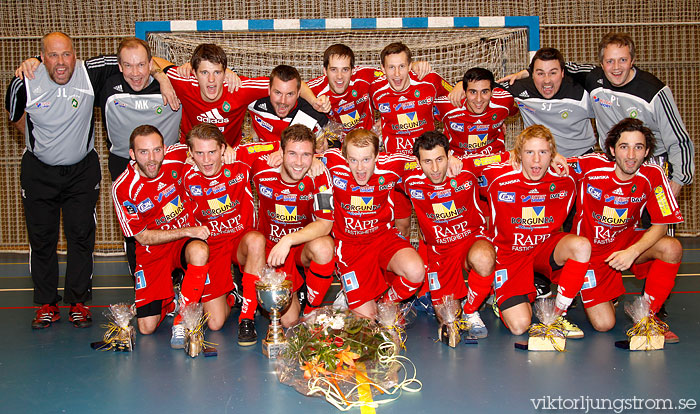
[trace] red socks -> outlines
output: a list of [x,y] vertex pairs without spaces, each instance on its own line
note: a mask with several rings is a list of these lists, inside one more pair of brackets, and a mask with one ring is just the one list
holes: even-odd
[[675,282],[675,278],[681,263],[672,264],[657,259],[652,261],[646,280],[644,295],[650,302],[650,311],[657,313],[670,294]]
[[494,273],[492,273],[486,277],[481,276],[472,269],[468,276],[468,294],[463,310],[465,314],[470,314],[476,311],[489,294],[491,289],[492,284],[494,277]]
[[417,282],[419,283],[414,283],[402,276],[398,276],[392,281],[391,287],[387,293],[387,297],[394,302],[399,302],[410,297],[420,288],[424,281]]
[[308,304],[305,310],[306,314],[321,305],[326,294],[332,283],[332,276],[335,269],[335,261],[331,260],[329,263],[323,264],[319,264],[313,261],[311,262],[306,276],[306,280],[308,299]]
[[558,282],[558,293],[556,299],[556,307],[562,311],[566,311],[571,304],[574,298],[580,290],[584,282],[586,273],[590,262],[579,262],[572,259],[568,259],[565,264],[562,270],[560,279]]
[[243,272],[242,281],[242,292],[243,300],[241,310],[239,317],[239,322],[244,319],[254,319],[255,312],[258,305],[256,293],[255,283],[258,279],[258,276],[249,273]]

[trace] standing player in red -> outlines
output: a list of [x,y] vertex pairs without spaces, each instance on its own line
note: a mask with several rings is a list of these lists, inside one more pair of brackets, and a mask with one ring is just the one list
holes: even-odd
[[[644,163],[654,154],[655,140],[653,134],[640,120],[626,118],[611,128],[605,142],[606,156],[593,154],[571,159],[574,166],[572,174],[578,181],[577,214],[573,225],[578,234],[589,239],[592,245],[591,266],[581,291],[582,300],[588,317],[594,328],[599,331],[607,331],[615,327],[615,309],[612,302],[625,292],[620,272],[629,269],[639,278],[646,278],[644,296],[650,304],[651,311],[656,314],[671,292],[682,257],[682,246],[677,239],[666,236],[667,226],[683,221],[671,187],[662,169],[655,165]],[[644,207],[650,213],[652,226],[644,231],[635,231]],[[678,342],[678,337],[670,331],[666,333],[667,342]]]
[[[254,283],[265,262],[265,237],[255,229],[255,216],[253,198],[249,187],[251,162],[254,158],[239,155],[234,163],[223,163],[223,155],[226,145],[224,136],[216,126],[204,122],[192,128],[187,134],[187,143],[195,163],[185,175],[183,185],[194,205],[194,213],[196,220],[207,226],[210,232],[209,242],[209,280],[202,280],[204,309],[210,314],[209,327],[214,330],[220,329],[231,311],[225,296],[234,289],[230,264],[235,263],[243,268],[243,302],[239,320],[238,341],[241,346],[253,345],[258,341],[253,320],[256,307]],[[271,151],[274,145],[256,144],[238,153],[251,153],[256,157],[262,154],[258,150]]]
[[[153,333],[168,313],[175,311],[175,301],[171,276],[172,270],[179,267],[186,269],[180,292],[186,297],[202,295],[196,281],[206,279],[208,268],[207,260],[209,251],[205,241],[211,233],[206,226],[196,226],[181,185],[187,150],[183,144],[164,148],[162,135],[156,128],[149,125],[143,125],[136,128],[130,136],[130,149],[131,163],[112,185],[112,196],[115,210],[124,235],[136,238],[135,299],[139,332],[143,334]],[[179,324],[173,324],[172,348],[184,348],[184,332]]]
[[[308,85],[312,92],[318,96],[326,96],[330,99],[331,110],[327,114],[330,119],[343,125],[343,134],[349,133],[353,129],[361,128],[371,130],[374,125],[374,114],[369,95],[370,84],[383,74],[380,70],[365,66],[355,67],[355,54],[351,48],[343,44],[334,44],[327,48],[323,56],[323,75],[309,81]],[[430,65],[426,62],[412,62],[412,68],[417,74],[417,78],[421,79],[430,72]]]
[[450,141],[450,146],[456,157],[465,154],[478,154],[497,153],[505,151],[505,128],[504,123],[506,118],[518,112],[511,94],[499,87],[495,87],[494,76],[491,71],[479,67],[469,69],[465,74],[461,83],[466,86],[466,96],[459,107],[455,107],[447,96],[438,97],[435,102],[435,107],[437,118],[444,123],[444,132]]
[[[478,177],[466,169],[452,179],[447,177],[450,144],[446,136],[436,131],[430,131],[421,135],[414,144],[414,153],[422,168],[403,178],[402,186],[412,201],[425,242],[428,247],[428,279],[433,306],[440,304],[445,295],[452,294],[455,299],[466,298],[463,308],[463,320],[467,323],[469,335],[478,338],[485,338],[489,332],[480,317],[478,308],[490,292],[493,280],[496,255],[493,245],[484,234],[486,223],[483,213],[478,206]],[[463,271],[468,273],[469,289],[464,282]]]
[[245,115],[246,106],[257,99],[268,95],[267,77],[250,78],[241,77],[241,85],[235,92],[231,86],[224,83],[227,67],[227,56],[222,48],[214,44],[200,44],[194,51],[189,63],[195,75],[183,76],[178,73],[178,68],[168,61],[154,57],[154,61],[165,71],[183,107],[183,115],[181,123],[182,141],[187,132],[194,126],[203,122],[214,124],[221,130],[230,146],[236,146],[241,140],[241,130]]
[[[410,71],[412,60],[411,51],[404,43],[396,42],[388,45],[380,52],[381,66],[384,75],[373,82],[370,87],[370,96],[374,107],[380,112],[383,144],[385,151],[390,154],[398,153],[412,155],[414,141],[424,132],[434,130],[433,105],[436,97],[449,94],[451,86],[437,74],[432,72],[425,76],[423,80],[419,80],[415,74]],[[404,236],[408,236],[410,229],[411,203],[404,195],[396,195],[396,226]]]
[[[279,65],[272,69],[269,80],[269,96],[256,100],[248,105],[253,130],[259,141],[279,142],[282,131],[291,124],[303,124],[313,130],[316,135],[320,134],[321,128],[327,124],[328,118],[318,110],[328,111],[330,107],[327,97],[320,97],[311,104],[306,98],[314,95],[302,81],[297,69],[288,65]],[[303,93],[308,90],[308,95]]]
[[[333,239],[329,236],[333,223],[332,189],[328,171],[324,169],[322,174],[312,178],[307,175],[314,158],[316,140],[311,130],[303,125],[297,124],[286,128],[281,134],[282,164],[277,167],[270,167],[264,158],[260,158],[253,163],[253,183],[259,194],[258,228],[266,237],[267,264],[284,270],[293,282],[293,289],[295,293],[305,282],[296,267],[301,266],[305,268],[308,302],[305,314],[320,306],[331,284],[335,267]],[[281,320],[284,326],[290,326],[297,322],[300,306],[297,295],[293,295],[292,305],[282,316]]]
[[[531,324],[532,316],[531,304],[536,294],[533,278],[533,270],[543,274],[559,286],[555,304],[560,315],[565,312],[582,286],[590,258],[591,246],[585,237],[564,233],[560,229],[574,201],[576,188],[574,180],[571,176],[561,177],[549,168],[551,160],[556,153],[556,147],[551,131],[540,125],[534,125],[521,132],[515,141],[514,156],[519,169],[505,163],[491,165],[482,172],[481,191],[488,200],[491,211],[491,227],[494,232],[493,243],[496,248],[497,256],[495,276],[495,296],[502,320],[514,335],[524,334]],[[569,338],[582,338],[584,332],[561,316],[559,322]]]
[[[350,309],[361,316],[373,319],[377,316],[376,300],[384,295],[382,300],[397,302],[412,296],[423,282],[425,272],[422,259],[405,238],[393,227],[394,213],[394,188],[403,175],[415,168],[415,158],[400,154],[379,154],[379,138],[371,132],[363,129],[356,129],[346,136],[342,151],[335,149],[326,151],[326,162],[332,178],[334,215],[333,234],[336,244],[336,256],[342,284]],[[387,269],[397,275],[389,285],[385,279],[384,273]]]

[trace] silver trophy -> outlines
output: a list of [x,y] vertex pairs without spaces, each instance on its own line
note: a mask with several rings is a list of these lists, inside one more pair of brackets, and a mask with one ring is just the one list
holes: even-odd
[[272,359],[276,358],[286,348],[286,340],[280,320],[281,315],[287,308],[291,301],[292,282],[285,279],[282,283],[273,285],[258,281],[255,282],[258,302],[261,307],[270,313],[270,323],[266,337],[262,342],[262,350],[264,355]]

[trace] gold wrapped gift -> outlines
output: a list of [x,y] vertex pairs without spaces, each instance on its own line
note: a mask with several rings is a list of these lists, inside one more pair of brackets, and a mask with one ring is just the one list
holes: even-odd
[[627,331],[627,336],[629,337],[630,345],[629,349],[632,351],[639,351],[658,350],[664,348],[665,340],[664,333],[669,330],[668,325],[651,315],[643,318]]
[[528,349],[530,351],[555,351],[564,352],[566,345],[566,337],[565,332],[554,324],[546,325],[539,323],[531,326],[529,330]]

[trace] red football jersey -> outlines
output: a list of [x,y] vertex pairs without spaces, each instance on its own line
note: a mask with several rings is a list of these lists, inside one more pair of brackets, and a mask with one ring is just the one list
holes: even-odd
[[382,71],[369,67],[354,67],[348,88],[344,93],[339,95],[334,93],[330,88],[328,82],[328,78],[324,75],[309,81],[308,86],[316,96],[326,95],[329,99],[331,104],[331,111],[327,114],[330,119],[343,125],[343,132],[346,134],[356,128],[372,129],[374,122],[373,112],[369,95],[369,88],[371,83],[378,77],[383,75]]
[[274,110],[269,96],[257,100],[249,104],[248,108],[251,118],[251,124],[254,132],[258,140],[270,142],[280,141],[282,131],[290,125],[299,124],[305,125],[315,133],[318,134],[328,121],[326,115],[315,110],[309,102],[299,97],[295,105],[284,118],[280,118]]
[[447,245],[475,234],[484,234],[486,223],[483,213],[479,208],[477,202],[479,196],[477,176],[470,171],[464,170],[454,178],[448,178],[440,185],[433,184],[420,169],[403,179],[402,187],[411,200],[425,241],[428,246]]
[[504,122],[507,117],[516,114],[518,110],[510,93],[500,88],[494,88],[491,100],[488,107],[482,114],[476,115],[469,110],[466,105],[466,97],[461,107],[457,108],[452,105],[447,96],[442,96],[435,100],[435,115],[444,125],[444,134],[450,139],[450,146],[456,156],[464,154],[476,154],[495,153],[505,151],[505,129]]
[[[135,170],[135,162],[131,161],[126,170],[117,178],[112,187],[112,197],[117,217],[125,237],[132,237],[145,230],[169,230],[195,225],[190,204],[181,184],[187,166],[184,162],[187,156],[187,146],[179,144],[167,148],[165,154],[160,173],[156,178],[152,179],[142,176]],[[137,242],[136,251],[138,256],[145,253],[156,254],[170,248],[168,243],[154,246],[144,246]]]
[[607,160],[603,154],[592,154],[569,159],[571,175],[576,179],[578,187],[577,206],[574,228],[579,235],[587,237],[591,241],[593,249],[592,255],[605,255],[629,247],[629,241],[634,235],[636,226],[641,217],[641,212],[646,208],[650,215],[652,224],[672,224],[684,222],[682,216],[665,174],[658,166],[644,163],[630,181],[621,181],[615,173],[615,162]]
[[370,95],[373,107],[380,111],[382,130],[382,138],[386,152],[412,155],[413,144],[418,136],[425,132],[435,130],[433,108],[434,101],[437,96],[447,95],[451,91],[452,87],[436,73],[432,72],[425,76],[423,80],[418,80],[414,73],[410,72],[410,85],[404,92],[396,92],[390,86],[386,76],[379,77],[370,85]]
[[314,178],[306,176],[296,183],[288,183],[283,181],[280,171],[282,166],[274,168],[268,166],[266,157],[261,157],[253,163],[253,182],[258,194],[259,203],[258,212],[258,229],[269,241],[276,243],[285,235],[298,231],[316,219],[333,220],[333,214],[329,204],[332,191],[329,172],[324,169],[324,173]]
[[417,168],[415,157],[411,157],[400,154],[388,154],[380,153],[373,174],[366,185],[361,186],[357,184],[348,166],[347,162],[338,149],[332,149],[325,152],[327,166],[332,177],[334,217],[333,236],[338,239],[353,242],[369,241],[369,237],[391,229],[394,221],[394,209],[393,190],[403,175],[409,173]]
[[183,107],[183,114],[181,124],[181,142],[184,142],[184,136],[193,126],[205,122],[214,124],[221,130],[230,146],[235,146],[240,142],[242,134],[242,126],[248,104],[269,95],[269,79],[265,77],[249,78],[240,76],[242,84],[238,91],[232,93],[228,92],[228,84],[224,83],[222,97],[215,102],[206,102],[202,99],[197,79],[192,75],[184,78],[178,75],[176,67],[167,67],[166,73]]
[[254,202],[250,187],[250,173],[253,162],[261,156],[277,150],[278,146],[271,143],[254,143],[240,146],[236,149],[236,161],[230,164],[224,164],[218,174],[210,177],[203,176],[195,164],[186,172],[183,184],[188,195],[193,202],[193,207],[195,218],[198,222],[209,227],[210,231],[210,238],[219,237],[236,237],[245,229],[256,228]]
[[508,163],[494,164],[483,170],[480,186],[481,193],[488,199],[491,224],[494,234],[493,242],[499,254],[506,254],[512,252],[527,252],[550,237],[554,233],[559,231],[567,216],[574,202],[576,189],[574,180],[571,176],[561,177],[550,169],[540,181],[531,181],[525,178],[520,169],[513,169]]

